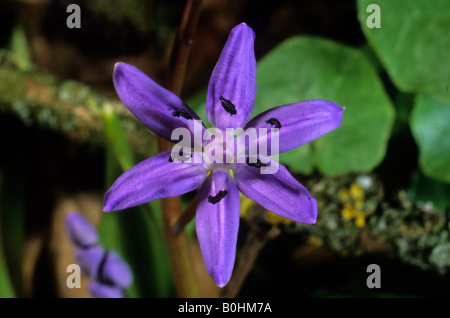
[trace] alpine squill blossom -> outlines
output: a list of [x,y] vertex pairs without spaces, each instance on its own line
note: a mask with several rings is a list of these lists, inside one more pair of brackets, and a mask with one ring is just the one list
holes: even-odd
[[[320,100],[303,101],[276,107],[260,114],[249,121],[253,110],[256,93],[256,62],[254,52],[254,31],[243,23],[233,28],[213,72],[209,83],[206,102],[207,118],[212,125],[224,135],[227,128],[259,131],[263,129],[271,130],[269,134],[262,134],[246,142],[246,146],[266,147],[265,153],[237,153],[235,147],[214,138],[195,145],[191,153],[180,149],[178,160],[173,157],[173,151],[163,152],[145,160],[123,173],[105,194],[104,211],[121,210],[161,198],[181,195],[199,188],[199,195],[196,216],[196,231],[206,269],[218,286],[222,287],[228,283],[234,267],[240,214],[239,192],[270,211],[298,222],[309,224],[317,222],[317,203],[305,187],[296,180],[284,166],[269,157],[285,152],[309,142],[337,128],[341,124],[343,109],[332,101]],[[124,63],[116,63],[113,77],[117,94],[125,105],[143,124],[160,137],[171,141],[172,131],[182,127],[193,135],[200,124],[202,132],[207,130],[200,122],[198,115],[178,97],[156,83],[135,67]],[[214,143],[215,148],[224,150],[223,158],[235,158],[231,161],[197,160],[205,157],[205,150]],[[278,150],[270,145],[275,137],[278,142]],[[273,173],[262,171],[276,165]]]

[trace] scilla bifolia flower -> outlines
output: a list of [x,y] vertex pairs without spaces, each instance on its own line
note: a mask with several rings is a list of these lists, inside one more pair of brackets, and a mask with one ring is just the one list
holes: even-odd
[[[190,132],[194,139],[173,151],[163,152],[136,165],[122,175],[105,194],[104,211],[111,211],[124,209],[161,198],[181,195],[200,187],[196,219],[197,234],[206,269],[218,286],[222,287],[229,281],[234,267],[240,210],[239,191],[265,208],[280,215],[301,223],[315,223],[317,215],[317,202],[309,193],[288,171],[285,167],[269,157],[291,150],[335,129],[341,124],[343,108],[331,101],[317,100],[299,102],[273,108],[258,115],[248,122],[253,109],[256,92],[256,62],[254,52],[254,31],[243,22],[232,30],[210,79],[206,103],[207,117],[216,130],[210,131],[201,124],[199,117],[178,97],[156,83],[135,67],[124,63],[116,64],[113,77],[118,96],[133,114],[152,131],[163,138],[175,142],[172,136],[174,131],[181,128]],[[244,152],[231,141],[249,130],[256,132],[250,140],[244,140]],[[227,128],[236,129],[234,135],[226,132]],[[198,131],[204,132],[203,138],[198,141]],[[224,142],[220,135],[227,136]]]
[[132,272],[126,263],[113,251],[105,251],[103,247],[98,240],[98,234],[91,224],[86,221],[80,213],[72,212],[66,216],[65,222],[66,230],[70,239],[75,246],[75,256],[82,271],[90,278],[89,289],[92,296],[96,298],[124,298],[124,289],[130,285],[133,279]]

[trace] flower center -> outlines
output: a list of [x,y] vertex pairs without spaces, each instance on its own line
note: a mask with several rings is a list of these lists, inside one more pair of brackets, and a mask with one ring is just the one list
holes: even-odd
[[233,133],[228,131],[224,132],[222,130],[216,129],[210,141],[205,145],[204,150],[204,157],[206,164],[217,166],[227,169],[232,169],[236,166],[239,149],[236,138]]

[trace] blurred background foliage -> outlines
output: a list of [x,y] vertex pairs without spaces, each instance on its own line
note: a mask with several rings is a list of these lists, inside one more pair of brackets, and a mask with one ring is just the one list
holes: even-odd
[[[237,1],[205,0],[188,65],[182,97],[206,121],[204,102],[209,77],[231,28],[243,20],[254,29],[256,36],[255,49],[258,62],[257,95],[254,114],[279,105],[310,99],[330,99],[346,107],[342,127],[310,143],[281,155],[280,159],[319,201],[319,218],[317,224],[309,226],[278,223],[269,218],[262,220],[267,226],[280,228],[280,234],[268,241],[260,253],[239,295],[334,297],[448,296],[450,257],[449,223],[450,203],[450,96],[448,92],[450,69],[450,2],[438,0],[397,0]],[[102,213],[102,194],[121,173],[143,159],[156,153],[156,138],[134,119],[117,98],[111,80],[114,63],[122,61],[135,65],[161,84],[165,83],[171,45],[186,1],[124,0],[5,0],[0,5],[0,297],[87,297],[86,288],[69,290],[66,286],[67,265],[76,262],[63,227],[64,214],[77,209],[99,228],[103,244],[119,252],[129,263],[135,275],[134,283],[127,292],[129,297],[172,297],[175,293],[161,226],[159,202],[154,202],[122,212]],[[205,272],[191,222],[188,226],[192,248],[191,253],[202,296],[218,296],[219,291]],[[382,271],[382,288],[374,291],[366,287],[366,267],[372,263],[380,264]],[[82,14],[80,30],[66,28],[67,6],[72,3],[80,4]],[[366,21],[374,17],[366,10],[370,4],[379,4],[381,28],[368,28]],[[251,228],[250,218],[242,217],[238,249],[242,247]],[[186,206],[195,193],[182,196]]]

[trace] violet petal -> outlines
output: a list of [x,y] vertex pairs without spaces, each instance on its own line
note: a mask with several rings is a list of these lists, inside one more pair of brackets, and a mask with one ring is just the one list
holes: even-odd
[[244,23],[242,23],[232,29],[218,61],[212,73],[208,88],[206,107],[208,119],[212,125],[221,129],[228,128],[236,128],[243,127],[250,117],[253,110],[254,102],[256,94],[256,61],[254,53],[254,40],[255,36],[253,30]]
[[167,197],[171,197],[183,194],[193,190],[200,186],[206,176],[207,172],[201,165],[192,164],[183,162],[178,163],[168,161],[171,156],[171,150],[158,154],[141,162],[122,174],[105,194],[104,203],[104,212],[120,210],[139,205],[154,200]]
[[[310,194],[308,190],[295,179],[283,165],[279,164],[277,173],[271,174],[261,174],[261,168],[248,166],[234,172],[234,176],[237,188],[247,197],[259,204],[268,210],[297,222],[311,224],[316,222],[317,214],[317,202]],[[274,164],[273,161],[269,164]]]
[[342,121],[343,108],[331,101],[321,100],[309,100],[276,107],[268,110],[256,116],[246,125],[246,129],[251,127],[256,128],[268,128],[267,138],[259,136],[257,143],[261,144],[263,142],[267,142],[267,155],[277,154],[277,151],[272,151],[271,146],[271,139],[270,128],[275,128],[280,127],[276,134],[278,135],[279,149],[278,153],[282,153],[303,145],[339,127]]
[[207,271],[219,287],[225,286],[228,282],[231,276],[234,266],[239,225],[240,210],[239,193],[230,175],[224,171],[217,170],[212,172],[205,181],[200,190],[199,195],[199,201],[196,214],[196,230],[203,258]]
[[171,141],[171,135],[174,129],[179,128],[187,128],[192,134],[194,131],[194,120],[200,120],[196,113],[191,109],[177,96],[168,90],[162,87],[141,71],[134,66],[124,63],[117,63],[114,70],[113,79],[115,88],[119,97],[128,109],[145,125],[153,132],[165,139]]

